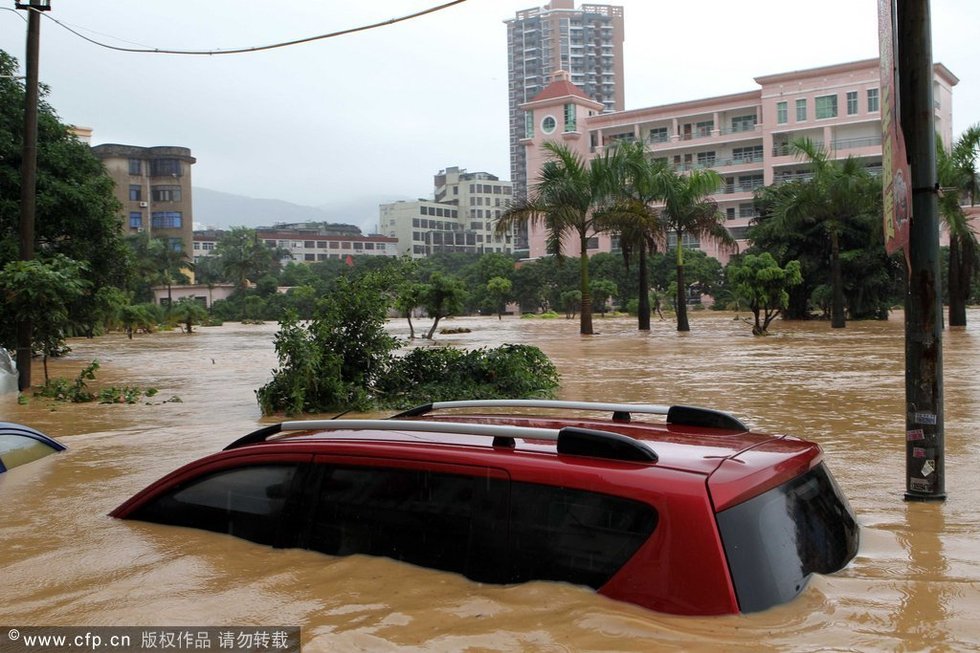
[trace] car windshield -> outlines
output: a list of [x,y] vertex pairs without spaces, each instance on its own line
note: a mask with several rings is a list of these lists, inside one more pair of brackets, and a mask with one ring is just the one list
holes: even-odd
[[721,512],[717,517],[741,610],[745,612],[759,611],[790,600],[803,590],[811,573],[833,573],[844,567],[857,553],[859,536],[858,527],[848,504],[831,476],[822,463],[805,474],[759,496]]

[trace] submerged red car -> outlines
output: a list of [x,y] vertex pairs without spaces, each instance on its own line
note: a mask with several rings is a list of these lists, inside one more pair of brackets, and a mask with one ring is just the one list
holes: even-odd
[[333,555],[368,554],[458,573],[479,582],[511,584],[534,580],[562,581],[588,586],[609,597],[669,613],[703,615],[760,611],[799,595],[812,573],[830,574],[843,568],[857,553],[860,532],[851,509],[822,460],[819,445],[793,437],[752,432],[730,414],[694,407],[525,400],[437,402],[382,420],[347,419],[285,422],[254,431],[218,452],[172,472],[119,506],[112,516],[211,530],[278,547],[301,547]]

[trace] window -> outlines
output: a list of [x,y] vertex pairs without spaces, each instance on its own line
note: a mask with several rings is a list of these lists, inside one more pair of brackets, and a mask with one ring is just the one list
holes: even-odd
[[140,201],[142,198],[142,189],[141,185],[129,185],[129,201]]
[[733,148],[733,163],[750,163],[762,161],[763,155],[763,145],[754,145],[756,146],[738,147]]
[[708,121],[702,121],[696,123],[696,135],[700,137],[706,137],[710,136],[714,128],[714,123],[712,119]]
[[541,126],[542,132],[546,134],[550,134],[554,132],[557,126],[556,119],[552,116],[548,115],[543,118],[541,122]]
[[161,228],[166,229],[178,229],[182,227],[182,213],[177,211],[165,211],[159,212],[153,211],[151,218],[152,228],[157,229]]
[[847,109],[847,115],[854,115],[858,113],[858,95],[857,91],[850,91],[846,93]]
[[319,249],[326,249],[327,245],[326,241],[317,241],[316,244],[316,248]]
[[738,205],[738,213],[740,218],[749,218],[756,217],[757,213],[754,204],[750,203],[744,203]]
[[315,248],[315,241],[304,241],[303,246],[303,247],[307,249],[311,249]]
[[134,176],[138,176],[142,174],[142,160],[135,158],[130,158],[128,161],[128,166],[129,174]]
[[154,186],[151,192],[153,202],[163,202],[170,201],[177,202],[181,201],[181,186]]
[[507,578],[500,564],[506,560],[507,528],[497,528],[505,519],[507,482],[487,475],[475,477],[425,470],[366,468],[325,467],[317,510],[311,524],[309,548],[333,555],[363,554],[387,557],[431,568],[461,573],[475,580],[506,582]]
[[339,249],[339,243],[336,241],[330,241],[329,244],[329,248],[332,249]]
[[511,566],[507,574],[509,583],[533,580],[557,580],[598,588],[608,581],[650,536],[657,524],[657,512],[645,503],[581,490],[516,482],[511,484],[510,545],[506,562]]
[[711,167],[715,165],[716,157],[714,151],[709,151],[707,152],[701,152],[697,153],[697,162],[700,167]]
[[576,131],[577,127],[575,105],[570,103],[564,105],[564,132],[572,132]]
[[796,99],[796,121],[798,122],[807,121],[807,101],[804,97],[803,99]]
[[731,132],[737,132],[750,131],[754,130],[757,121],[756,117],[753,113],[752,115],[736,116],[731,119],[732,127]]
[[876,89],[867,89],[867,108],[868,112],[878,112],[880,108],[879,105],[879,89],[875,88]]
[[788,104],[785,100],[777,103],[777,124],[784,124],[788,122]]
[[311,253],[308,253],[304,254],[304,261],[311,261],[311,262],[315,260],[315,254]]
[[359,242],[354,242],[353,245],[354,250],[363,250],[363,243]]
[[289,488],[297,471],[296,465],[257,465],[214,473],[187,483],[147,504],[135,514],[134,518],[152,522],[189,527],[229,534],[263,544],[276,544],[279,521]]
[[815,119],[826,119],[838,116],[838,100],[836,95],[828,95],[815,98]]
[[[524,137],[529,139],[534,137],[533,112],[526,111],[524,112],[525,122],[525,132]],[[472,193],[472,186],[471,191]]]
[[367,242],[368,243],[364,243],[364,249],[367,250],[374,250],[375,248],[375,243]]
[[668,133],[668,127],[658,127],[650,130],[649,135],[649,140],[654,143],[660,143],[667,142],[669,138]]
[[742,175],[738,177],[738,184],[739,188],[742,192],[751,191],[764,185],[764,176],[761,174],[754,174],[750,175]]
[[129,212],[129,225],[131,229],[140,229],[142,226],[142,213],[137,211],[138,212]]
[[596,237],[592,237],[586,240],[587,249],[598,249],[599,245],[598,238]]
[[158,176],[182,176],[181,160],[177,159],[172,159],[166,158],[164,159],[155,159],[150,161],[150,175],[155,177]]

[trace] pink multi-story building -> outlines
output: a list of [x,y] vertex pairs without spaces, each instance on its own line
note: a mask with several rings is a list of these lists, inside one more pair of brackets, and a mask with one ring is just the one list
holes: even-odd
[[[760,186],[806,176],[809,167],[792,153],[788,143],[798,137],[807,137],[829,149],[833,158],[855,156],[875,172],[881,169],[880,79],[878,58],[754,78],[760,88],[742,93],[604,114],[602,105],[587,97],[559,71],[554,81],[531,101],[523,105],[528,176],[532,186],[548,153],[541,144],[558,140],[587,159],[600,154],[609,146],[621,141],[642,141],[652,156],[663,158],[680,170],[711,167],[725,179],[714,198],[726,220],[725,225],[743,248],[750,220],[754,217],[753,190]],[[952,87],[959,81],[943,64],[935,64],[934,87],[936,128],[944,143],[952,143],[951,124]],[[540,226],[529,227],[529,257],[546,256],[546,235]],[[598,234],[590,240],[590,253],[617,249],[616,235]],[[728,260],[711,242],[699,243],[693,240],[684,245],[699,247],[710,255]],[[577,256],[576,245],[565,250]]]

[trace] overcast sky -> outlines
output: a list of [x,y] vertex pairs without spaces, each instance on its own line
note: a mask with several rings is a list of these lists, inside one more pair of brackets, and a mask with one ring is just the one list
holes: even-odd
[[[42,21],[40,77],[51,89],[49,100],[64,122],[94,128],[93,143],[188,146],[198,161],[193,170],[193,185],[236,194],[316,206],[358,204],[431,196],[433,173],[452,165],[509,178],[506,47],[505,21],[519,11],[546,3],[521,0],[470,0],[439,12],[378,29],[266,52],[202,57],[114,52],[85,41],[48,20]],[[631,109],[756,89],[754,77],[878,56],[876,0],[687,0],[683,1],[621,0],[626,22],[625,57],[626,109]],[[332,32],[402,16],[442,3],[438,0],[401,0],[276,2],[251,0],[53,0],[50,15],[93,39],[118,46],[211,50],[256,46]],[[954,89],[954,136],[980,120],[980,0],[932,0],[934,60],[945,64],[961,81]],[[20,12],[1,10],[0,47],[24,62],[26,24]],[[354,224],[378,217],[374,215],[349,216]]]

